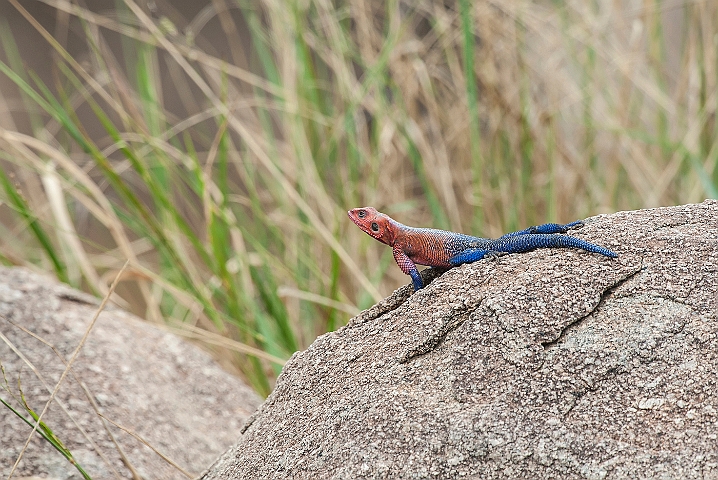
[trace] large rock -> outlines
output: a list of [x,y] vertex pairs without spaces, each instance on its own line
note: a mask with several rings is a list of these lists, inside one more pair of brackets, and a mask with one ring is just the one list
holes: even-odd
[[718,478],[718,201],[707,201],[702,204],[628,212],[591,218],[575,235],[615,250],[618,260],[574,250],[552,249],[502,257],[500,262],[480,262],[451,270],[412,296],[408,285],[351,321],[346,327],[317,339],[308,350],[295,354],[285,367],[272,394],[247,424],[239,443],[223,455],[202,478],[206,480],[238,478],[616,478]]
[[[159,330],[118,309],[113,309],[100,316],[73,368],[77,378],[85,384],[103,415],[138,434],[161,452],[195,475],[237,440],[242,422],[262,402],[243,382],[222,370],[206,353],[174,336]],[[0,362],[4,367],[10,387],[17,396],[17,378],[30,406],[39,414],[51,394],[17,353],[23,355],[41,374],[49,388],[53,389],[64,368],[52,349],[19,328],[23,327],[54,345],[65,358],[69,359],[97,309],[96,300],[22,268],[0,268],[0,331],[14,347],[0,339]],[[95,479],[118,478],[132,478],[130,470],[123,464],[116,448],[75,378],[67,375],[57,397],[71,418],[54,402],[43,419],[72,452],[80,464]],[[36,433],[13,478],[35,475],[53,479],[81,478],[77,470]],[[133,437],[110,424],[109,428],[137,473],[145,480],[187,478]],[[5,479],[32,430],[0,403],[0,476]],[[8,393],[0,389],[0,397],[10,401]]]

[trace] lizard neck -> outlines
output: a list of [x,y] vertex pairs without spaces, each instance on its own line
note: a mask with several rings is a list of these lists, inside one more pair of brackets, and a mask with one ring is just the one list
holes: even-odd
[[388,232],[386,244],[393,247],[397,244],[397,242],[401,241],[406,234],[411,228],[396,221],[390,218],[388,220],[387,234]]

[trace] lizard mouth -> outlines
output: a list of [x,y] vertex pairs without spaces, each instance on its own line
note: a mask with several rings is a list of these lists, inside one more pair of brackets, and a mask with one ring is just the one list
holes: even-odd
[[347,212],[348,216],[352,221],[355,224],[363,231],[368,234],[374,236],[372,231],[368,228],[368,226],[363,223],[362,220],[357,217],[355,212],[351,210]]
[[352,222],[361,227],[352,209],[346,212],[348,216],[352,221]]

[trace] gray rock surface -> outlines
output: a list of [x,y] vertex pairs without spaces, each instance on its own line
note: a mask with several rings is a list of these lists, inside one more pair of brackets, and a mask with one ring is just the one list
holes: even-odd
[[503,257],[499,262],[481,262],[452,269],[412,296],[408,285],[354,319],[344,328],[319,338],[305,351],[295,354],[285,367],[272,394],[247,423],[241,440],[210,467],[203,480],[250,478],[628,478],[718,479],[718,201],[707,201],[700,204],[626,212],[590,218],[584,228],[572,234],[615,250],[620,258],[610,259],[580,251],[553,249]]
[[[106,417],[135,432],[190,473],[196,475],[239,438],[241,424],[262,400],[240,380],[224,371],[205,352],[171,334],[163,332],[118,309],[111,309],[100,316],[73,368],[78,378],[85,384]],[[50,348],[12,324],[20,325],[51,343],[68,359],[78,344],[99,305],[97,300],[22,268],[0,268],[0,331],[38,370],[52,390],[65,367]],[[77,382],[69,375],[65,380],[57,398],[108,460],[107,464],[72,421],[55,402],[43,419],[73,453],[78,461],[94,479],[123,478],[131,478],[130,470],[122,463],[115,447]],[[81,478],[77,470],[44,440],[35,434],[13,479],[34,475],[54,479]],[[11,387],[16,393],[18,375],[28,403],[39,415],[50,394],[23,360],[0,337],[0,359]],[[146,480],[187,478],[134,438],[113,426],[109,427],[136,471]],[[0,477],[5,479],[32,430],[0,403]],[[1,397],[10,401],[10,395],[0,389]]]

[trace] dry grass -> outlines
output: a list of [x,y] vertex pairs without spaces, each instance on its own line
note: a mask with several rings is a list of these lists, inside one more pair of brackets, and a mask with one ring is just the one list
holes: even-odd
[[[267,394],[280,365],[266,359],[287,357],[325,331],[339,327],[356,307],[364,308],[408,279],[394,266],[390,251],[362,234],[346,219],[346,209],[371,204],[407,223],[491,236],[545,221],[569,221],[599,212],[693,202],[717,195],[716,105],[718,6],[715,2],[481,2],[388,1],[212,2],[190,19],[158,0],[158,12],[147,12],[130,0],[115,12],[93,12],[65,0],[44,0],[57,11],[57,23],[50,33],[14,0],[10,2],[26,16],[22,27],[42,33],[53,60],[51,75],[41,80],[26,69],[8,25],[0,25],[4,50],[2,70],[19,88],[0,91],[0,147],[4,176],[0,253],[6,262],[51,270],[68,283],[100,293],[127,258],[133,275],[119,287],[116,300],[156,323],[177,321],[239,341],[242,347],[222,350],[259,392]],[[67,53],[68,36],[83,39],[84,48]],[[261,359],[251,348],[267,352]]]

